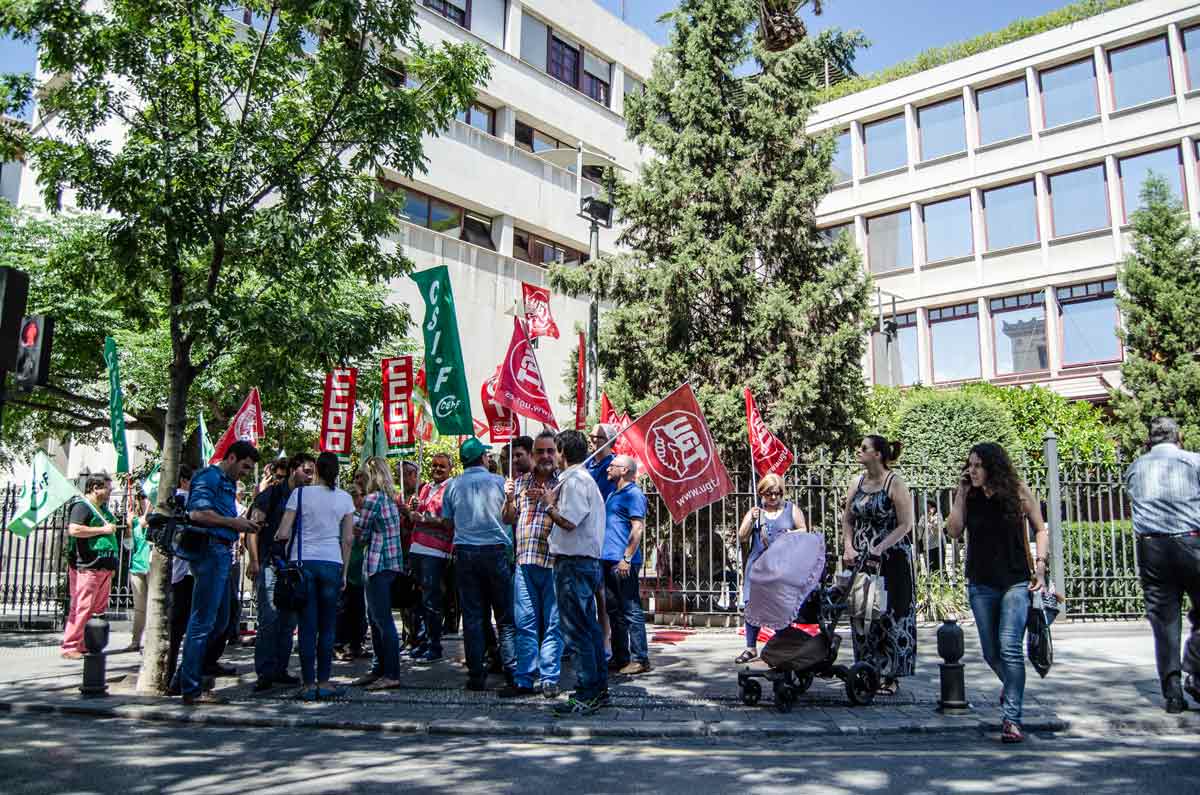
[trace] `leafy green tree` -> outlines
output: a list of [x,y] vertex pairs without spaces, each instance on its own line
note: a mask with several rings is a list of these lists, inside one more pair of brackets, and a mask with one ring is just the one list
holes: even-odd
[[992,396],[964,390],[945,390],[923,389],[917,391],[905,402],[898,415],[896,438],[904,445],[901,463],[914,466],[907,478],[913,486],[925,488],[949,487],[955,484],[969,450],[974,444],[985,441],[997,442],[1010,451],[1016,464],[1024,463],[1022,456],[1014,452],[1019,450],[1018,437],[1010,411],[1001,401]]
[[1101,408],[1086,401],[1068,399],[1043,386],[1019,387],[977,383],[962,387],[965,392],[991,397],[1006,407],[1011,415],[1016,436],[1016,450],[1010,451],[1030,461],[1041,461],[1044,455],[1044,438],[1047,430],[1053,430],[1057,438],[1060,459],[1114,461],[1116,456],[1115,430],[1109,425]]
[[[671,15],[675,26],[642,95],[626,97],[628,135],[653,155],[644,163],[638,181],[615,188],[615,203],[624,226],[619,240],[632,254],[591,263],[587,268],[554,268],[551,283],[570,294],[591,293],[612,302],[600,330],[599,357],[608,396],[635,416],[685,381],[691,381],[720,446],[745,449],[744,386],[751,387],[770,426],[799,447],[849,444],[865,409],[861,362],[866,332],[868,285],[859,260],[845,236],[830,245],[815,230],[816,204],[831,188],[832,138],[808,134],[805,126],[818,94],[813,75],[821,74],[825,58],[847,66],[859,38],[831,31],[803,40],[781,53],[768,53],[757,43],[751,25],[757,10],[750,0],[684,0]],[[735,77],[737,67],[752,56],[762,68],[751,80]]]
[[[103,228],[108,269],[98,275],[120,298],[120,310],[164,330],[168,352],[159,372],[167,384],[163,439],[163,482],[174,483],[185,433],[191,387],[237,352],[273,360],[285,371],[292,347],[330,334],[334,362],[354,356],[344,324],[354,316],[334,310],[330,295],[348,285],[383,284],[406,273],[409,264],[387,239],[395,231],[402,198],[380,190],[377,176],[385,166],[406,175],[424,166],[421,136],[437,133],[469,101],[490,68],[482,49],[464,44],[430,49],[417,40],[414,0],[251,0],[243,4],[256,14],[253,29],[234,24],[223,1],[109,0],[100,6],[81,0],[0,4],[0,34],[39,43],[39,69],[52,78],[38,90],[39,115],[45,125],[0,128],[0,160],[22,153],[36,171],[46,205],[57,208],[64,194],[83,209],[111,214]],[[147,649],[138,688],[164,689],[166,568],[159,557],[151,569]],[[4,79],[0,106],[9,111],[28,103],[34,87],[32,77]],[[310,310],[298,325],[280,329],[278,313],[289,304]],[[400,75],[413,77],[420,87],[405,88]],[[237,394],[243,385],[221,384]]]
[[1133,214],[1133,250],[1119,269],[1118,305],[1122,313],[1125,359],[1122,369],[1122,389],[1115,395],[1114,406],[1122,449],[1135,455],[1145,443],[1150,419],[1164,415],[1174,417],[1181,425],[1187,447],[1200,451],[1200,236],[1191,224],[1189,215],[1171,195],[1165,182],[1156,177],[1147,181],[1141,193],[1143,208]]

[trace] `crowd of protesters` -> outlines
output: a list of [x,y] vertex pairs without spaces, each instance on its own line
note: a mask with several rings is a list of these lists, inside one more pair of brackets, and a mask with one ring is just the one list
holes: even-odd
[[[172,560],[169,667],[172,691],[189,704],[212,700],[213,677],[235,673],[218,661],[237,631],[241,545],[257,595],[256,692],[299,684],[301,698],[318,701],[345,694],[331,682],[333,660],[362,656],[369,635],[373,660],[370,672],[351,684],[375,691],[401,686],[401,655],[422,665],[443,661],[442,633],[452,614],[461,620],[468,690],[484,690],[490,673],[504,675],[503,698],[557,697],[564,655],[573,656],[577,689],[554,709],[564,715],[587,715],[609,704],[609,673],[635,675],[651,671],[639,584],[647,501],[637,482],[638,460],[610,452],[615,428],[599,424],[589,437],[575,430],[517,437],[497,460],[478,439],[468,438],[458,450],[463,473],[453,478],[450,454],[433,454],[426,484],[411,461],[397,465],[399,490],[385,459],[367,458],[343,491],[338,457],[303,453],[270,465],[247,511],[238,484],[259,463],[258,449],[246,442],[233,443],[221,462],[197,472],[181,466],[177,492],[204,541],[196,555]],[[871,662],[882,678],[881,693],[893,694],[916,663],[915,554],[932,570],[942,567],[943,540],[966,536],[966,581],[983,657],[1001,683],[1002,740],[1020,743],[1025,674],[1022,646],[1032,594],[1045,589],[1049,534],[1041,506],[1000,444],[975,444],[966,459],[947,519],[929,502],[916,522],[910,489],[893,467],[901,446],[872,434],[856,450],[862,470],[848,483],[842,520],[844,566],[867,555],[885,581],[889,599],[885,615],[852,633],[854,658]],[[1167,712],[1187,710],[1184,694],[1200,699],[1200,456],[1182,450],[1177,423],[1163,417],[1152,422],[1147,450],[1125,473],[1139,548],[1139,565]],[[63,657],[81,657],[84,624],[91,615],[104,612],[120,552],[115,518],[108,508],[112,479],[93,474],[69,517],[70,608],[62,643]],[[804,512],[786,498],[783,478],[769,474],[758,483],[758,502],[739,525],[738,540],[750,544],[745,590],[752,588],[749,567],[779,533],[806,531]],[[140,497],[126,544],[134,602],[133,648],[141,648],[150,553],[144,523],[149,501]],[[277,608],[272,596],[280,564],[301,563],[307,598],[299,612]],[[740,665],[756,659],[759,627],[748,624]],[[1185,593],[1192,603],[1191,636],[1180,646],[1180,610]],[[297,626],[301,677],[287,672]],[[914,524],[938,536],[914,548]],[[397,590],[405,594],[401,629],[394,621]]]

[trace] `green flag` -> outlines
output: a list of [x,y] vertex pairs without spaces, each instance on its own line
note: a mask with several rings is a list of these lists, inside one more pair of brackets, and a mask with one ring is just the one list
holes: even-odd
[[425,318],[422,327],[425,349],[426,386],[436,428],[441,434],[470,436],[474,434],[469,392],[463,360],[455,307],[448,271],[444,265],[411,274],[419,287],[426,306]]
[[202,412],[199,415],[198,432],[200,437],[201,457],[201,468],[207,466],[215,452],[215,448],[209,436]]
[[115,340],[110,336],[105,337],[104,358],[107,364],[110,389],[109,409],[112,441],[117,453],[116,473],[129,473],[129,466],[123,403],[123,396],[120,384],[118,353]]
[[380,400],[373,401],[369,420],[365,428],[364,441],[361,453],[361,461],[365,462],[368,458],[375,456],[385,458],[389,452],[382,417]]
[[[57,509],[73,498],[83,498],[76,487],[57,470],[44,452],[38,451],[30,466],[30,474],[18,493],[12,519],[6,527],[15,534],[25,538],[40,523],[49,519]],[[84,500],[98,517],[104,520],[88,500]]]
[[161,474],[161,465],[155,465],[152,471],[148,474],[143,483],[143,490],[150,502],[151,507],[156,506]]

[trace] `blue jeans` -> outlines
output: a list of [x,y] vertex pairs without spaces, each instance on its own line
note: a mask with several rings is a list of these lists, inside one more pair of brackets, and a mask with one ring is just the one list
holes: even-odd
[[307,601],[299,616],[299,651],[304,686],[310,686],[319,682],[327,682],[331,676],[333,649],[335,637],[338,600],[342,584],[342,564],[329,561],[304,561],[302,569],[308,592]]
[[632,567],[628,574],[620,576],[617,569],[618,561],[602,561],[605,592],[605,605],[611,631],[612,663],[614,667],[622,667],[632,661],[649,664],[644,617],[640,596],[640,582],[637,568]]
[[543,684],[557,684],[560,676],[562,645],[553,569],[531,564],[519,564],[515,571],[514,608],[516,631],[516,661],[515,682],[519,687],[532,687],[535,671]]
[[179,668],[180,690],[183,695],[198,695],[202,688],[202,673],[211,635],[215,626],[225,627],[228,620],[229,603],[227,586],[230,569],[230,546],[210,538],[207,546],[198,560],[191,562],[191,569],[194,579],[191,608],[185,637],[183,642],[182,661]]
[[420,614],[426,640],[431,651],[439,655],[443,652],[441,640],[443,621],[443,578],[449,559],[420,553],[413,553],[410,558],[414,573],[420,588]]
[[576,698],[583,700],[593,699],[608,687],[608,673],[603,637],[596,613],[595,596],[601,585],[601,571],[599,559],[584,557],[558,557],[554,570],[561,628],[564,640],[575,652],[577,675]]
[[969,600],[978,630],[981,648],[985,660],[1003,684],[1002,718],[1020,725],[1026,674],[1022,647],[1030,604],[1029,582],[1022,582],[1005,589],[979,584],[968,584]]
[[387,679],[399,680],[399,654],[400,642],[392,611],[391,587],[399,572],[392,570],[382,570],[368,577],[365,589],[367,606],[374,656],[372,671]]
[[261,679],[277,679],[287,674],[287,665],[293,651],[293,638],[298,618],[294,611],[278,611],[273,604],[273,589],[276,572],[270,565],[263,565],[256,579],[258,619],[254,654],[256,675]]
[[485,626],[490,626],[490,615],[494,611],[498,625],[501,660],[505,671],[511,675],[515,667],[515,631],[513,621],[513,576],[507,560],[507,546],[501,545],[457,546],[454,554],[463,625],[463,636],[469,677],[473,681],[482,682],[486,676],[484,660],[487,642]]

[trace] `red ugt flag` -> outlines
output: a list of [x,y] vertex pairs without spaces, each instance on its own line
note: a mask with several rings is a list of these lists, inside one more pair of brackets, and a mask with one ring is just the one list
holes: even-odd
[[557,426],[535,355],[518,318],[514,318],[514,330],[509,349],[500,367],[500,373],[496,389],[496,399],[499,404],[508,408],[517,414],[538,421],[557,430]]
[[244,440],[256,445],[264,435],[263,418],[259,391],[255,386],[251,391],[216,445],[210,464],[216,464],[223,460],[229,447],[236,441]]
[[749,388],[745,388],[744,391],[750,448],[755,469],[758,477],[763,477],[770,472],[782,476],[790,467],[794,460],[794,454],[766,427]]
[[726,470],[719,458],[716,448],[690,385],[685,383],[660,403],[633,423],[625,432],[625,436],[641,454],[640,458],[666,503],[674,521],[679,523],[694,511],[721,499],[733,490]]
[[[499,403],[496,397],[496,389],[502,366],[498,366],[494,375],[490,378],[485,380],[481,388],[481,400],[487,420],[485,427],[492,443],[504,443],[510,441],[518,435],[518,421],[516,415],[509,409]],[[477,428],[477,435],[482,435]]]
[[531,339],[541,336],[547,336],[555,339],[559,339],[559,331],[550,311],[550,294],[548,289],[522,282],[526,321],[528,325],[528,335]]

